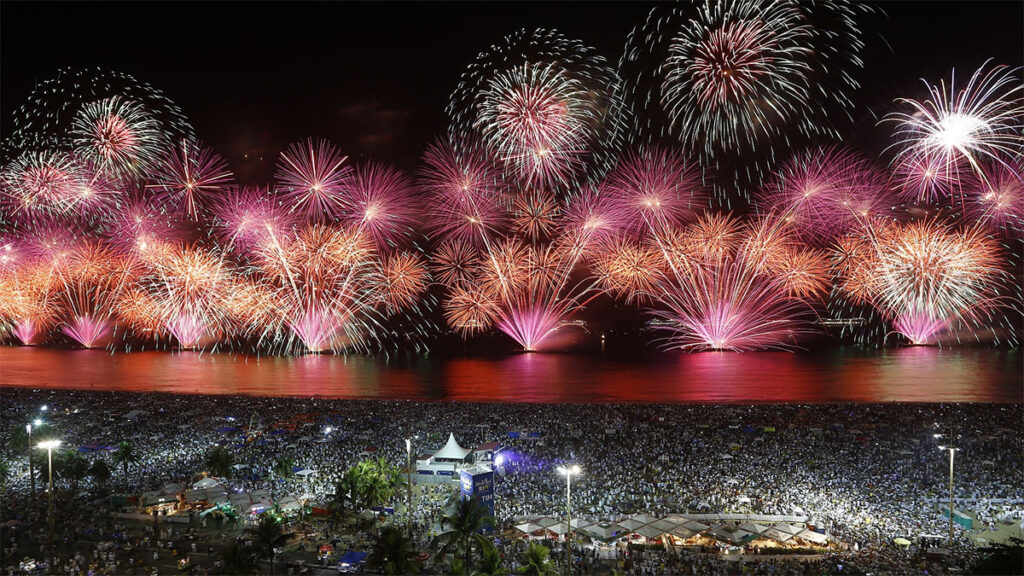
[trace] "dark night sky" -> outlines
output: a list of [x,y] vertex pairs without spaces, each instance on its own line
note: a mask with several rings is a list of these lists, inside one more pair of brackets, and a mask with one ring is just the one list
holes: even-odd
[[[444,106],[464,67],[482,50],[520,27],[551,27],[594,46],[612,62],[618,61],[627,33],[647,16],[651,3],[372,3],[80,3],[72,4],[3,2],[0,6],[3,130],[10,132],[12,111],[23,102],[36,81],[45,80],[62,66],[97,66],[126,72],[163,90],[192,120],[199,136],[228,157],[237,172],[259,171],[257,166],[243,166],[242,154],[264,155],[270,165],[281,146],[305,136],[328,136],[354,157],[373,157],[411,168],[427,143],[446,126]],[[872,130],[871,110],[884,114],[894,97],[920,95],[920,78],[946,79],[954,65],[969,74],[989,56],[1003,64],[1022,65],[1024,51],[1024,2],[880,2],[885,15],[863,23],[867,69],[860,74],[863,89],[853,96],[865,130]]]

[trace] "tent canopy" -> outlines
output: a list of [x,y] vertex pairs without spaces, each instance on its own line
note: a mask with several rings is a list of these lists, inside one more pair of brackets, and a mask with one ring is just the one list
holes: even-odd
[[445,446],[433,455],[433,459],[452,460],[463,460],[470,454],[471,450],[461,447],[456,440],[453,433],[450,433],[448,440]]
[[211,477],[206,477],[193,484],[193,489],[196,490],[208,488],[221,485],[221,483],[219,479]]

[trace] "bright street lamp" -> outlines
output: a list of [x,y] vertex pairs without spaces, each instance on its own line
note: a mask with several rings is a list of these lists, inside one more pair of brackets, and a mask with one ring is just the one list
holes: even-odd
[[[943,451],[948,450],[949,454],[950,471],[949,476],[949,536],[948,547],[951,554],[953,544],[954,532],[954,528],[953,524],[954,520],[953,512],[954,508],[954,454],[959,449],[952,446],[941,446],[940,444],[939,449]],[[936,435],[938,438],[940,435]]]
[[53,491],[52,458],[52,452],[54,448],[58,448],[62,443],[59,439],[42,441],[38,444],[38,448],[47,450],[48,454],[49,488],[49,515],[48,519],[49,529],[49,538],[50,558],[49,569],[51,573],[55,573],[54,527]]
[[36,419],[31,423],[26,425],[26,429],[28,436],[28,448],[30,472],[31,491],[30,494],[34,499],[35,493],[34,470],[34,466],[31,455],[32,441],[32,435],[33,427],[38,428],[41,424],[41,419]]
[[412,497],[411,468],[411,446],[412,442],[411,438],[406,438],[405,442],[407,454],[407,491],[408,495],[407,514],[407,529],[409,538],[412,539],[412,504],[413,506]]
[[567,527],[566,550],[566,562],[567,562],[566,575],[571,576],[572,571],[571,560],[571,539],[572,529],[571,522],[572,518],[571,511],[571,476],[581,474],[581,469],[577,464],[570,467],[558,466],[557,471],[566,477],[567,486],[566,499]]

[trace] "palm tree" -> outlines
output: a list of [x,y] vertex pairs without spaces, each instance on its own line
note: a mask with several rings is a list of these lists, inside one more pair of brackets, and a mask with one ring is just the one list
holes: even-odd
[[254,554],[251,548],[243,545],[236,541],[230,541],[223,549],[221,553],[224,564],[223,569],[223,574],[234,575],[242,575],[251,574],[253,569],[254,563],[253,558]]
[[376,459],[360,463],[363,467],[362,497],[369,507],[380,506],[390,501],[402,481],[401,474],[398,468],[389,464],[382,456]]
[[455,549],[463,551],[466,570],[470,570],[472,566],[471,556],[472,538],[485,527],[494,525],[494,518],[488,515],[478,496],[471,498],[462,498],[454,502],[451,512],[443,518],[442,524],[447,530],[435,538],[435,542],[443,542],[442,553]]
[[235,463],[234,455],[229,450],[222,446],[216,446],[207,454],[205,462],[211,474],[214,476],[225,478],[229,476]]
[[273,498],[273,493],[277,478],[288,479],[294,476],[295,461],[293,459],[285,457],[277,460],[274,464],[272,470],[276,477],[275,482],[271,482],[271,495]]
[[341,478],[336,484],[334,496],[330,502],[329,506],[333,514],[340,517],[345,515],[346,511],[353,510],[358,507],[360,484],[358,473],[352,468],[345,471]]
[[281,544],[285,538],[281,524],[275,518],[269,514],[264,514],[257,525],[246,530],[252,539],[257,558],[268,558],[270,562],[271,573],[273,576],[274,570],[275,548]]
[[368,567],[381,570],[384,574],[393,575],[418,574],[420,570],[418,563],[413,560],[413,554],[411,542],[403,530],[395,527],[384,527],[377,538],[371,551],[367,558]]
[[5,459],[0,459],[0,486],[6,487],[7,483],[11,476],[11,469],[10,462]]
[[123,468],[126,479],[128,478],[128,469],[129,465],[137,462],[138,458],[131,443],[124,441],[120,443],[118,448],[113,455],[114,462],[120,464]]
[[508,574],[508,569],[502,566],[503,559],[499,551],[490,539],[477,534],[475,537],[480,550],[480,565],[478,569],[473,572],[473,576],[504,576]]
[[77,495],[79,482],[87,476],[89,468],[89,463],[77,450],[65,450],[60,453],[57,467],[59,476],[64,478],[70,480],[72,493]]
[[101,486],[105,484],[110,478],[112,474],[110,469],[104,459],[100,458],[96,458],[90,467],[88,473]]
[[554,565],[549,558],[550,552],[548,548],[532,541],[523,555],[523,564],[516,572],[519,574],[530,576],[557,576],[558,572]]

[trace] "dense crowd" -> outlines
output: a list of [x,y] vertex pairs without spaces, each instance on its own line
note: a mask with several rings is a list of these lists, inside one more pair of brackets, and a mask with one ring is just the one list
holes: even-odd
[[[1023,406],[994,404],[958,405],[570,405],[486,404],[164,395],[102,392],[5,390],[0,410],[2,456],[10,470],[3,495],[5,561],[20,557],[18,542],[46,540],[45,507],[25,505],[29,484],[26,455],[12,452],[10,438],[35,417],[43,417],[67,448],[93,447],[86,457],[108,459],[114,475],[102,488],[91,477],[81,480],[78,498],[61,500],[58,539],[91,531],[98,560],[109,532],[105,501],[96,499],[97,489],[137,495],[175,482],[189,487],[206,469],[205,458],[216,443],[231,449],[240,468],[227,483],[229,490],[274,490],[276,495],[308,495],[311,504],[326,506],[343,471],[363,459],[377,456],[404,468],[407,456],[405,438],[413,438],[413,455],[433,453],[452,432],[464,448],[495,440],[503,447],[494,490],[498,528],[511,528],[522,515],[562,515],[565,503],[565,479],[555,471],[560,464],[579,464],[583,473],[573,479],[572,502],[575,515],[591,521],[617,521],[630,514],[711,513],[789,514],[809,517],[809,522],[824,528],[837,545],[829,556],[805,561],[782,558],[745,564],[688,552],[653,549],[618,558],[630,574],[693,573],[805,573],[841,563],[883,573],[913,572],[918,556],[892,543],[895,537],[917,542],[922,534],[946,535],[948,526],[939,506],[948,495],[948,456],[938,446],[953,441],[959,449],[955,469],[957,508],[975,516],[975,529],[987,530],[1002,521],[1020,522],[1024,501],[1024,450],[1018,428]],[[420,486],[413,500],[413,519],[419,547],[426,547],[438,529],[452,487]],[[315,473],[283,482],[268,470],[282,456]],[[962,565],[972,562],[978,548],[959,526],[952,556]],[[130,441],[139,459],[124,472],[106,448]],[[397,490],[394,504],[401,522],[407,506],[405,490]],[[576,560],[582,567],[595,563],[580,549]]]

